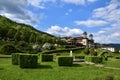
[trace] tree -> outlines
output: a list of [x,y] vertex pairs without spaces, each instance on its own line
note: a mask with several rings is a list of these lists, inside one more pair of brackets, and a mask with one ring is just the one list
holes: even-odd
[[85,48],[83,52],[85,53],[83,54],[89,55],[89,48]]
[[31,35],[30,31],[26,30],[28,29],[23,29],[21,35],[21,40],[27,42],[29,42],[30,35]]
[[90,51],[90,55],[95,56],[97,56],[97,52],[93,50],[95,49],[91,48]]
[[35,43],[36,41],[36,35],[37,34],[33,33],[30,35],[29,42],[31,43]]
[[7,32],[7,36],[9,39],[10,41],[12,39],[13,40],[16,32],[18,32],[14,29],[9,29],[8,34]]
[[20,37],[21,33],[20,30],[17,30],[16,34],[15,32],[14,40],[17,41],[21,41],[21,35]]

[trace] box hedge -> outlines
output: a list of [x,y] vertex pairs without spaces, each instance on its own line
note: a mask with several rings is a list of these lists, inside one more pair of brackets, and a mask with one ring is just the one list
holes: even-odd
[[53,55],[46,54],[42,54],[41,57],[42,60],[40,61],[45,62],[53,61]]
[[37,68],[38,64],[38,55],[36,54],[20,54],[19,59],[20,57],[20,67],[23,68]]
[[61,66],[72,66],[73,64],[73,57],[58,57],[58,65]]
[[85,59],[85,61],[96,63],[102,63],[103,59],[102,57],[94,56],[86,56]]
[[18,65],[19,63],[19,54],[21,53],[12,53],[12,64],[14,65]]
[[75,59],[84,59],[86,57],[84,56],[75,56]]

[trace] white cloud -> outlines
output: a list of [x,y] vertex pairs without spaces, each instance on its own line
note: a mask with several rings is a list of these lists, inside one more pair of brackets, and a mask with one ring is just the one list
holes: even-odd
[[99,8],[94,10],[93,13],[93,18],[99,18],[104,19],[108,21],[112,21],[111,22],[120,20],[120,2],[117,0],[112,0],[108,6]]
[[85,0],[60,0],[63,2],[72,4],[79,5],[84,5],[85,4]]
[[26,8],[28,7],[26,6],[29,6],[29,4],[28,0],[11,0],[13,1],[9,0],[1,0],[3,1],[0,0],[0,15],[3,15],[15,21],[20,23],[24,23],[32,25],[34,25],[39,22],[40,22],[40,20],[44,17],[43,13],[40,13],[39,15],[35,13],[34,13]]
[[68,10],[65,14],[65,15],[69,15],[73,10],[72,9],[68,9]]
[[55,25],[57,26],[52,26],[45,32],[52,34],[53,35],[60,36],[64,37],[62,36],[79,36],[84,32],[82,30],[74,28],[70,29],[72,28],[66,27],[62,28],[62,27]]
[[111,1],[107,6],[95,9],[93,12],[93,16],[91,17],[104,20],[108,22],[109,22],[110,27],[109,25],[107,28],[103,28],[99,31],[97,33],[93,33],[95,34],[95,38],[96,42],[105,43],[114,43],[112,42],[117,43],[119,43],[120,41],[120,1],[118,0],[111,0]]
[[62,2],[70,4],[80,5],[84,5],[90,2],[90,3],[93,2],[91,3],[98,1],[96,0],[61,0]]
[[28,3],[33,6],[36,7],[37,7],[41,9],[45,9],[45,3],[50,2],[54,3],[55,2],[57,1],[55,0],[28,0]]
[[88,0],[88,2],[93,2],[91,3],[98,1],[96,0]]
[[88,27],[94,27],[103,26],[109,23],[105,22],[107,21],[97,20],[88,20],[84,21],[75,21],[75,24],[78,25],[84,25]]

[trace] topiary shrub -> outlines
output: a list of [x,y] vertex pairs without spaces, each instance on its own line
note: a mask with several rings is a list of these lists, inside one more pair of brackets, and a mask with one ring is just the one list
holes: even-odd
[[89,52],[89,48],[85,48],[83,51],[84,54],[89,55],[90,51]]
[[115,59],[120,59],[120,56],[116,56]]
[[94,56],[86,56],[85,59],[85,61],[96,63],[102,63],[103,59],[102,57]]
[[37,68],[38,64],[38,55],[36,54],[20,54],[19,58],[20,56],[20,63],[19,63],[21,68]]
[[73,57],[58,57],[58,65],[61,66],[72,66],[73,64]]
[[53,55],[43,54],[42,53],[41,58],[42,60],[40,61],[44,62],[53,61]]
[[84,59],[86,57],[84,56],[75,56],[75,59]]
[[21,53],[12,53],[12,64],[14,65],[18,65],[19,63],[19,54]]

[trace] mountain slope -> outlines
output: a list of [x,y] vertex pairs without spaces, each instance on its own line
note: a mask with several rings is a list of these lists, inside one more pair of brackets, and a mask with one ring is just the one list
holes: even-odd
[[56,40],[56,36],[55,38],[54,36],[44,32],[37,30],[31,26],[29,25],[18,23],[15,22],[5,17],[0,15],[0,39],[6,41],[6,40],[11,41],[24,41],[30,43],[42,43],[47,42],[54,43],[52,42]]

